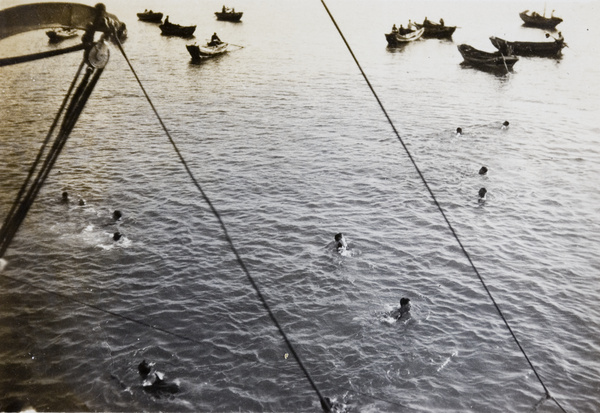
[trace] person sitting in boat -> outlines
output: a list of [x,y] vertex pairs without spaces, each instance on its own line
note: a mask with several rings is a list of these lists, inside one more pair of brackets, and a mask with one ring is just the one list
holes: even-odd
[[166,16],[164,23],[166,25],[170,24],[169,20],[169,16]]
[[405,297],[404,297],[400,299],[400,307],[394,310],[390,313],[390,317],[394,318],[397,320],[401,319],[403,315],[409,312],[411,308],[410,299]]
[[391,33],[396,34],[394,33],[398,33],[398,30],[395,24],[394,23],[391,31]]
[[440,25],[443,26],[444,26],[444,22],[443,18],[440,18]]
[[212,35],[211,40],[208,44],[210,46],[216,46],[222,43],[216,32]]

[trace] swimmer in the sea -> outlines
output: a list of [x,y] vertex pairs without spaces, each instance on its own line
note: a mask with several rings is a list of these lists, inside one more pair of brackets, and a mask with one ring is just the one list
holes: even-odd
[[324,412],[327,413],[343,413],[347,412],[346,407],[343,403],[336,402],[331,400],[329,397],[325,397],[321,399],[321,406]]
[[480,188],[479,193],[479,201],[480,203],[485,202],[486,198],[487,191],[486,188]]
[[342,233],[339,233],[335,235],[334,239],[336,243],[335,247],[338,253],[342,253],[346,250],[347,246],[346,240],[345,239]]
[[120,232],[115,232],[113,235],[113,240],[115,241],[119,241],[121,239],[122,235]]
[[390,317],[394,318],[397,320],[401,319],[403,315],[409,312],[411,308],[410,299],[405,297],[404,297],[400,299],[400,307],[394,310],[390,313]]
[[504,121],[501,127],[501,129],[507,129],[509,125],[509,122],[508,121]]
[[462,128],[458,127],[456,130],[456,136],[458,137],[462,135]]
[[488,171],[488,168],[484,166],[482,166],[479,171],[479,175],[486,175]]
[[117,210],[116,209],[113,213],[113,218],[115,221],[119,221],[121,219],[122,215],[121,211]]
[[152,394],[156,397],[166,394],[173,394],[179,392],[179,384],[172,382],[168,382],[164,380],[164,374],[153,369],[154,363],[149,363],[144,360],[138,365],[139,373],[143,381],[142,385],[144,390]]
[[64,191],[63,193],[62,191],[62,196],[61,201],[62,203],[67,204],[69,203],[69,197],[68,192]]

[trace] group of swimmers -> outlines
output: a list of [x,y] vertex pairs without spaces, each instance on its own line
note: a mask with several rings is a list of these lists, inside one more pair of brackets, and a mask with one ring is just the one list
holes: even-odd
[[[479,198],[478,202],[481,203],[485,202],[486,198],[487,190],[485,187],[481,187],[478,192]],[[486,175],[488,171],[488,169],[486,166],[482,166],[479,171],[479,175]],[[501,129],[504,130],[508,128],[510,123],[508,122],[510,121],[504,121],[501,126]],[[456,136],[458,137],[462,136],[463,130],[462,132],[462,128],[458,127],[456,130]]]
[[[408,313],[411,308],[410,299],[405,297],[400,299],[400,306],[389,313],[389,316],[396,320],[400,320],[404,314]],[[343,233],[338,233],[334,236],[335,246],[334,244],[335,249],[339,254],[343,255],[347,252],[348,246]]]
[[[112,217],[115,222],[117,222],[121,220],[122,216],[122,212],[116,209],[113,213]],[[64,204],[69,204],[70,200],[69,195],[67,191],[63,191],[65,192],[62,192],[61,201]],[[118,231],[117,231],[112,234],[112,238],[114,241],[118,241],[122,238],[122,234]],[[77,205],[82,206],[86,205],[86,203],[84,199],[80,198]]]

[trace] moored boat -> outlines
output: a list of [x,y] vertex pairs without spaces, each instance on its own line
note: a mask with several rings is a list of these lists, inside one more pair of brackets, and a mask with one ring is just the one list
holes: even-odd
[[525,10],[519,14],[519,15],[523,21],[525,26],[535,27],[547,29],[554,29],[557,25],[563,21],[563,19],[552,15],[548,18],[536,12],[531,12],[529,15],[529,10]]
[[185,37],[191,37],[196,29],[196,26],[182,26],[178,24],[174,24],[169,22],[169,17],[167,16],[163,24],[159,26],[163,35]]
[[402,25],[399,29],[395,29],[395,24],[390,33],[385,34],[386,39],[388,43],[388,47],[397,47],[410,42],[417,40],[422,37],[425,29],[424,28],[418,29],[406,28],[404,29]]
[[505,55],[500,52],[487,52],[479,50],[467,44],[460,44],[458,49],[462,56],[465,63],[477,68],[494,71],[503,71],[507,72],[511,70],[514,65],[519,59],[516,55]]
[[156,23],[161,23],[163,15],[163,13],[161,12],[154,12],[151,10],[145,10],[144,12],[138,13],[137,14],[138,19],[141,21]]
[[424,32],[422,37],[427,38],[451,38],[456,29],[456,26],[446,26],[442,18],[439,23],[433,22],[425,18],[422,24],[414,23],[414,26],[418,29],[424,28]]
[[529,56],[552,57],[556,57],[561,55],[563,49],[566,45],[560,32],[557,39],[553,38],[553,41],[547,42],[535,42],[513,41],[508,41],[494,36],[490,37],[491,44],[505,55],[513,53],[519,56]]
[[46,30],[46,35],[47,35],[51,43],[57,43],[67,39],[75,37],[78,35],[78,30],[71,28],[59,28],[47,31]]
[[242,19],[243,12],[235,12],[234,8],[230,9],[224,6],[220,12],[215,12],[215,13],[217,20],[234,22],[238,22]]

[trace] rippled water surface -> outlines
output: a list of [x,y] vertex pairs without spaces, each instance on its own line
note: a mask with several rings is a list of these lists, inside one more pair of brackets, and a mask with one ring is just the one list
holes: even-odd
[[[215,1],[106,1],[107,9],[128,24],[129,34],[124,49],[194,176],[219,213],[240,256],[320,391],[357,412],[488,412],[561,411],[553,401],[544,401],[544,390],[507,329],[319,1],[240,1],[230,5],[245,13],[241,24],[215,21],[213,13],[223,6]],[[185,171],[118,49],[112,46],[109,63],[57,163],[4,258],[9,262],[0,277],[0,409],[18,401],[39,411],[319,411],[318,398],[275,327],[239,265],[215,216]],[[600,283],[599,104],[598,3],[590,2],[547,4],[565,19],[559,27],[569,46],[561,59],[521,58],[511,74],[492,74],[463,66],[456,46],[464,42],[492,52],[488,37],[543,41],[543,30],[522,27],[518,14],[526,8],[543,12],[543,2],[332,1],[329,7],[411,155],[550,393],[570,412],[600,412]],[[82,58],[76,53],[0,69],[0,214],[4,219]],[[421,40],[396,50],[387,50],[384,35],[391,27],[426,17],[459,26],[451,41]],[[155,398],[143,391],[136,365],[145,358],[181,387],[175,396]],[[148,7],[165,12],[173,23],[197,25],[194,39],[164,38],[156,25],[137,21],[136,13]],[[185,44],[205,41],[214,32],[236,46],[226,56],[192,65]],[[0,41],[1,58],[49,49],[45,34],[40,30]],[[404,296],[412,298],[411,316],[396,323],[383,316]],[[328,248],[336,232],[344,232],[352,255],[342,257]],[[489,190],[485,204],[476,199],[481,186]],[[59,202],[63,190],[72,196],[69,206]],[[110,217],[116,208],[124,214],[119,222]],[[477,174],[483,164],[490,169],[487,176]],[[117,243],[111,237],[116,230],[124,235]],[[3,9],[19,3],[3,0]]]

